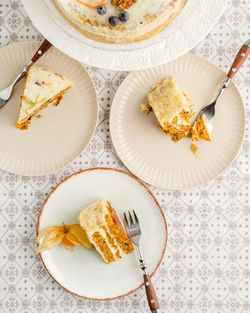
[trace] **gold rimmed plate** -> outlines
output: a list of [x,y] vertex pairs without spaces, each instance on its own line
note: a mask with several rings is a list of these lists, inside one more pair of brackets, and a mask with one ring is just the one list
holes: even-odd
[[[142,229],[142,251],[147,262],[149,274],[154,275],[162,260],[166,249],[167,239],[167,226],[164,214],[158,202],[149,189],[137,179],[127,173],[117,170],[106,168],[97,168],[79,172],[62,181],[50,194],[42,207],[38,221],[37,228],[38,232],[49,226],[56,225],[78,223],[77,216],[82,209],[97,200],[106,199],[110,201],[122,223],[123,211],[134,209],[139,217]],[[120,260],[110,264],[104,262],[96,251],[81,247],[76,247],[74,252],[69,252],[61,246],[56,246],[50,250],[43,252],[41,258],[48,272],[56,282],[69,292],[84,298],[99,300],[106,300],[118,298],[130,294],[142,286],[142,275],[135,252],[124,257]]]

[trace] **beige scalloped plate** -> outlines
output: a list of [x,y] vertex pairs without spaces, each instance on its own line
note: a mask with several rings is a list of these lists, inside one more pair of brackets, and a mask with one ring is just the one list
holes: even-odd
[[146,115],[140,112],[139,105],[146,101],[146,95],[157,81],[165,78],[171,74],[175,77],[180,87],[191,99],[198,110],[213,100],[219,87],[227,75],[220,68],[206,60],[190,54],[186,54],[174,61],[162,66],[149,70],[130,73],[119,88],[112,105],[110,121],[110,126],[113,143],[118,155],[129,170],[135,175],[144,181],[160,188],[177,190],[193,188],[207,183],[223,172],[230,164],[236,156],[243,140],[245,125],[245,111],[241,97],[235,85],[231,83],[218,103],[215,116],[212,142],[199,141],[198,146],[199,159],[197,159],[191,150],[191,140],[186,138],[177,143],[172,142],[170,137],[164,134],[157,128],[158,124],[154,114]]
[[[25,79],[22,79],[15,88],[12,97],[4,108],[0,109],[0,168],[9,172],[20,175],[29,176],[37,176],[47,174],[60,169],[75,159],[87,145],[91,138],[95,130],[98,114],[98,103],[95,88],[90,77],[84,68],[76,61],[65,55],[55,48],[51,48],[36,64],[63,74],[74,82],[74,87],[69,90],[65,95],[59,106],[49,104],[47,108],[41,111],[42,118],[38,119],[34,117],[32,120],[28,130],[20,130],[15,128],[15,124],[18,116],[19,104]],[[0,90],[10,84],[21,69],[31,58],[39,45],[37,42],[24,42],[5,47],[0,50]]]

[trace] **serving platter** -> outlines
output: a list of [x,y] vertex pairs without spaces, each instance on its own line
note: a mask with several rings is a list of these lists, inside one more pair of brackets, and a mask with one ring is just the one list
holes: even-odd
[[95,41],[88,38],[83,35],[67,23],[60,14],[55,7],[52,0],[20,0],[36,28],[55,46],[60,50],[79,61],[83,63],[97,67],[113,70],[137,70],[150,68],[165,63],[182,55],[194,47],[208,34],[211,29],[218,21],[227,5],[228,0],[188,0],[181,14],[162,32],[144,41],[128,44],[111,44]]

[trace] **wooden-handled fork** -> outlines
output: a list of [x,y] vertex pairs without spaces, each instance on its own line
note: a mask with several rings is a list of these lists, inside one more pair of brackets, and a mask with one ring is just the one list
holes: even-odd
[[141,270],[143,271],[144,283],[147,297],[149,306],[152,313],[158,313],[159,307],[159,305],[155,290],[152,283],[147,271],[147,267],[142,254],[140,247],[141,229],[140,225],[139,220],[134,210],[133,211],[133,219],[130,212],[128,212],[128,216],[125,212],[124,215],[124,219],[126,231],[128,236],[137,248],[140,265]]
[[248,41],[244,43],[238,52],[230,69],[227,75],[226,79],[223,83],[221,88],[220,88],[218,93],[214,101],[210,104],[206,106],[201,110],[197,116],[196,120],[200,118],[203,114],[205,115],[208,121],[212,122],[215,115],[215,107],[217,103],[218,100],[224,92],[227,87],[228,87],[229,83],[233,78],[241,67],[248,57],[250,53],[250,40],[248,40]]
[[32,58],[31,60],[23,69],[18,75],[11,85],[1,91],[0,92],[0,109],[4,106],[5,106],[8,101],[10,98],[11,97],[14,86],[19,82],[28,71],[31,66],[40,59],[40,57],[46,53],[47,51],[52,45],[48,40],[44,40],[43,42]]

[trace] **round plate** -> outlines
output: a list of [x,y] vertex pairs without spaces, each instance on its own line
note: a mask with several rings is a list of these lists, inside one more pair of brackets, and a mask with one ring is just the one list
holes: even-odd
[[[125,172],[107,168],[98,168],[78,172],[60,183],[50,194],[42,207],[38,221],[37,228],[38,232],[47,226],[78,223],[77,216],[83,208],[100,199],[108,199],[122,222],[123,212],[129,209],[134,209],[138,216],[142,229],[141,247],[151,276],[155,273],[161,262],[166,248],[167,238],[167,226],[163,211],[150,190],[141,182]],[[69,252],[60,245],[41,254],[41,258],[50,275],[65,289],[74,294],[86,298],[98,300],[105,300],[117,298],[130,294],[142,286],[142,274],[140,270],[136,253],[129,254],[120,260],[110,264],[106,264],[95,250],[80,247],[76,247],[74,252]]]
[[197,45],[209,32],[219,19],[227,5],[228,0],[188,0],[182,12],[165,30],[145,41],[128,44],[110,44],[94,41],[86,37],[69,25],[59,13],[55,7],[52,0],[22,0],[24,7],[32,21],[39,31],[55,46],[62,51],[81,62],[94,66],[114,70],[136,70],[150,68],[167,62],[185,53]]
[[[20,99],[25,81],[25,77],[15,88],[12,97],[5,106],[0,111],[0,168],[15,174],[29,176],[37,176],[47,174],[58,170],[75,159],[79,155],[89,142],[95,130],[98,114],[98,103],[94,85],[85,69],[76,61],[63,54],[55,48],[51,48],[39,61],[37,65],[50,69],[64,75],[74,82],[74,86],[65,94],[63,100],[57,108],[52,103],[45,109],[41,111],[42,119],[33,118],[28,130],[19,130],[15,126],[18,116]],[[24,65],[28,63],[40,44],[27,42],[8,46],[0,50],[0,90],[9,85],[17,75]]]
[[196,108],[197,113],[203,107],[213,101],[218,90],[226,76],[224,72],[214,64],[193,55],[187,54],[165,65],[146,71],[131,73],[124,81],[118,90],[113,102],[111,110],[110,126],[113,143],[120,158],[130,171],[144,181],[158,187],[166,189],[186,189],[193,188],[206,183],[220,174],[226,169],[235,157],[241,145],[244,133],[245,123],[245,114],[243,102],[237,89],[232,82],[217,104],[215,118],[213,124],[212,142],[207,142],[202,140],[198,142],[198,160],[191,150],[191,140],[187,138],[175,143],[166,135],[157,128],[158,123],[153,113],[147,116],[140,111],[140,104],[148,100],[146,96],[150,91],[152,87],[158,80],[162,80],[171,74],[175,77],[180,88],[190,97]]

